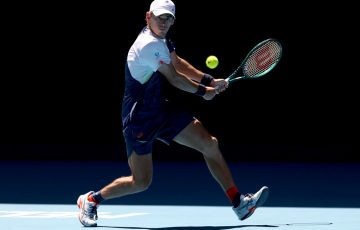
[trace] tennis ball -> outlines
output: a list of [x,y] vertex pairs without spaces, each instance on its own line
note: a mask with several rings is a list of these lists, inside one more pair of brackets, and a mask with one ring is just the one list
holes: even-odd
[[213,69],[217,67],[219,63],[218,58],[216,56],[212,55],[211,55],[209,56],[208,56],[206,60],[206,64],[208,68]]

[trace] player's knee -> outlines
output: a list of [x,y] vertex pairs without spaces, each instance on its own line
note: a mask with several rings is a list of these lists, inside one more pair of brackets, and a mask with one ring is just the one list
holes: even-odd
[[213,151],[218,149],[218,142],[217,138],[212,136],[209,140],[205,141],[203,147],[203,152],[215,152],[217,151]]
[[134,183],[138,191],[142,191],[147,190],[150,186],[152,182],[152,178],[150,177],[144,177],[146,178],[136,179],[135,178]]

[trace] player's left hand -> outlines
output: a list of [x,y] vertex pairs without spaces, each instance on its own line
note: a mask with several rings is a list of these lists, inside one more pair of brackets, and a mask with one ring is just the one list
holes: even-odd
[[211,87],[206,87],[206,92],[203,97],[206,100],[211,100],[218,94],[216,90],[216,88],[209,86]]

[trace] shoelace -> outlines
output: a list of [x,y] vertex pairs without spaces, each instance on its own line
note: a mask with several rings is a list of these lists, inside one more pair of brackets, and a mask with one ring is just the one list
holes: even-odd
[[85,210],[87,216],[91,219],[97,220],[98,216],[97,215],[97,205],[93,203],[90,203],[89,201],[88,207],[89,208]]
[[248,193],[244,196],[247,197],[251,197],[249,198],[253,197],[254,194],[250,193]]
[[249,206],[251,208],[256,205],[256,203],[253,198],[254,194],[250,193],[249,193],[244,196],[249,198],[249,200],[247,202],[244,206],[248,207],[246,208],[249,209]]

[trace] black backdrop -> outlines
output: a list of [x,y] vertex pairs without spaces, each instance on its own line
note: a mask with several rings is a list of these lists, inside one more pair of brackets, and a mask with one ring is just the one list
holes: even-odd
[[[264,161],[354,161],[352,131],[354,124],[354,98],[350,75],[343,74],[345,66],[338,61],[342,48],[339,41],[349,33],[340,24],[329,5],[326,11],[316,8],[309,3],[283,4],[266,1],[258,1],[253,3],[235,2],[230,0],[197,2],[195,6],[193,1],[175,0],[177,8],[175,24],[170,32],[176,43],[177,53],[199,68],[217,77],[226,77],[256,43],[269,37],[277,38],[282,42],[284,50],[283,58],[278,66],[264,78],[240,82],[211,101],[204,101],[196,96],[173,90],[173,100],[190,109],[220,141],[226,157],[231,160]],[[115,3],[24,3],[17,5],[9,5],[4,30],[5,59],[1,83],[1,133],[0,150],[2,159],[93,159],[102,160],[125,159],[120,117],[123,88],[123,68],[128,49],[145,23],[144,19],[150,0],[127,1],[119,1]],[[183,160],[200,159],[200,155],[175,144],[171,148],[157,143],[155,158]],[[208,55],[216,55],[221,63],[215,70],[206,69],[205,60]]]

